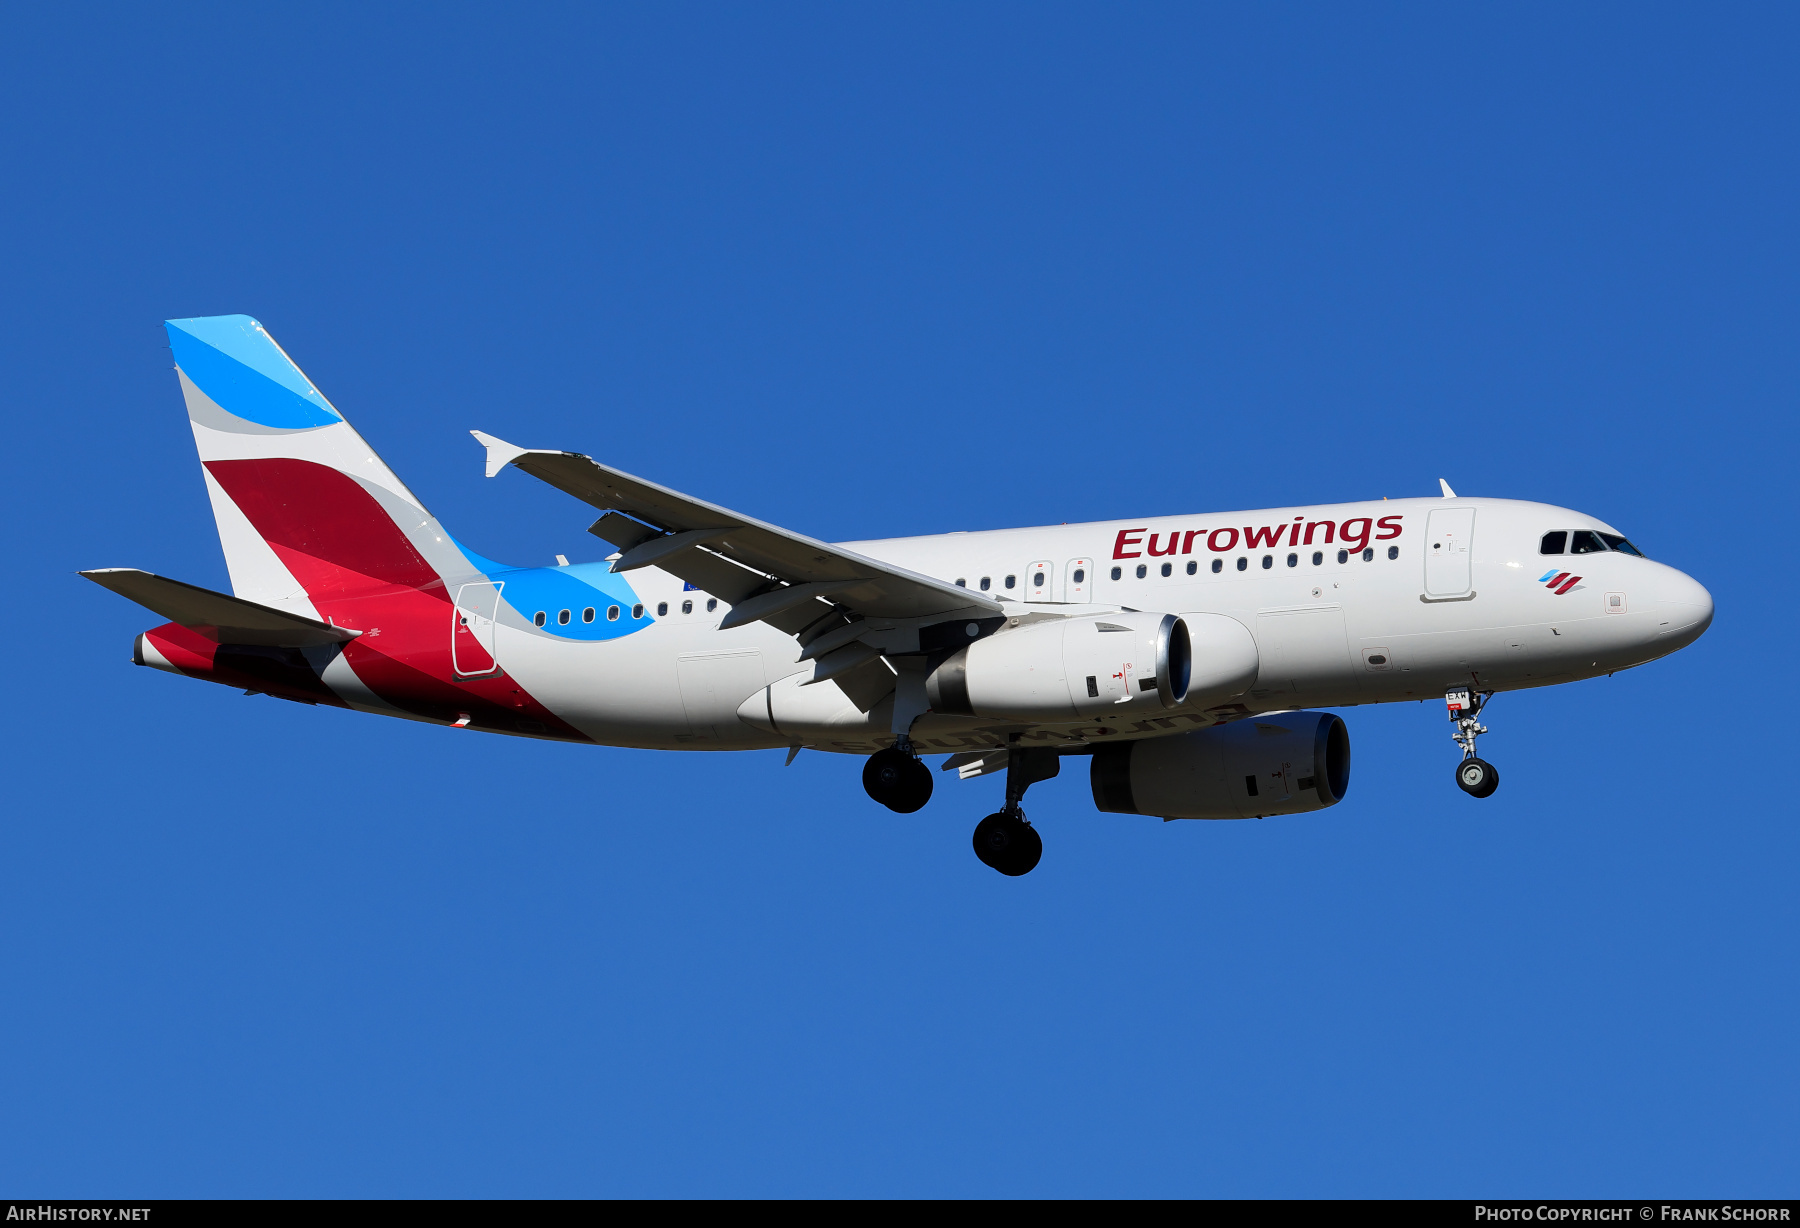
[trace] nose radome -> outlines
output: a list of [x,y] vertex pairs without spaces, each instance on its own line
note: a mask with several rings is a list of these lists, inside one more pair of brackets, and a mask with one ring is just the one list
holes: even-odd
[[1689,642],[1697,638],[1709,627],[1714,615],[1714,602],[1707,589],[1691,577],[1670,567],[1657,588],[1657,605],[1668,625],[1659,629],[1663,635],[1676,635]]

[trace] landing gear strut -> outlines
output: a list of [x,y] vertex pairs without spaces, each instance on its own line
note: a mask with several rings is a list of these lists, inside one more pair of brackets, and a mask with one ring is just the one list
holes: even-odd
[[1456,768],[1455,775],[1457,786],[1475,798],[1485,798],[1498,790],[1499,773],[1492,765],[1476,756],[1476,736],[1489,731],[1477,718],[1495,692],[1472,693],[1469,687],[1449,689],[1445,697],[1449,718],[1457,725],[1452,737],[1462,750],[1463,758]]
[[898,813],[912,813],[922,808],[932,796],[933,784],[929,768],[913,754],[910,741],[903,741],[899,745],[876,752],[867,760],[863,773],[863,785],[872,799]]
[[1007,777],[1006,802],[1001,810],[984,818],[976,827],[973,837],[974,852],[983,863],[1003,874],[1016,877],[1030,872],[1040,861],[1043,847],[1041,838],[1025,817],[1021,804],[1024,794],[1032,783],[1056,776],[1060,769],[1060,756],[1055,748],[1021,748],[1016,745],[1009,747]]

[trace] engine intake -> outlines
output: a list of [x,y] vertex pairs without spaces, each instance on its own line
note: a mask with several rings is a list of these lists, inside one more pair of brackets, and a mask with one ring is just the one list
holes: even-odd
[[1265,714],[1230,724],[1167,737],[1099,745],[1094,750],[1090,771],[1094,802],[1101,811],[1152,815],[1174,819],[1233,819],[1303,813],[1335,805],[1346,794],[1350,769],[1350,742],[1344,722],[1335,714],[1297,711]]
[[937,713],[1030,720],[1082,718],[1126,707],[1176,708],[1187,698],[1192,661],[1188,628],[1181,618],[1168,614],[1130,612],[1042,621],[1009,628],[960,649],[927,677],[927,698]]

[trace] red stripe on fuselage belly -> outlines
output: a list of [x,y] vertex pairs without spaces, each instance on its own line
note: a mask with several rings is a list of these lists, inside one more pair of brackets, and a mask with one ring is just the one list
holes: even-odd
[[298,649],[220,645],[193,630],[172,622],[145,632],[145,639],[173,666],[192,677],[287,698],[342,707],[347,705],[321,681],[306,658]]
[[584,741],[588,738],[545,708],[507,675],[473,680],[456,679],[451,662],[454,610],[443,582],[376,499],[359,482],[329,467],[290,458],[207,462],[208,469],[304,589],[320,615],[345,628],[366,633],[344,647],[344,657],[364,684],[383,702],[412,715],[454,722],[467,713],[471,726],[498,731],[531,733]]
[[366,633],[345,645],[344,657],[360,679],[383,700],[412,714],[453,722],[467,713],[472,727],[505,732],[525,732],[583,741],[590,740],[542,705],[506,673],[479,679],[455,679],[450,650],[456,611],[443,597],[441,585],[435,592],[392,589],[356,598],[334,600],[321,607],[340,626]]

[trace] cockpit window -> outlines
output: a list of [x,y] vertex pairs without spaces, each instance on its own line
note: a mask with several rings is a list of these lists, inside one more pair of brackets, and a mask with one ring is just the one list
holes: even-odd
[[1641,551],[1620,535],[1589,530],[1555,531],[1544,534],[1540,544],[1540,554],[1555,555],[1564,553],[1565,545],[1569,554],[1587,554],[1614,551],[1638,557],[1645,557]]

